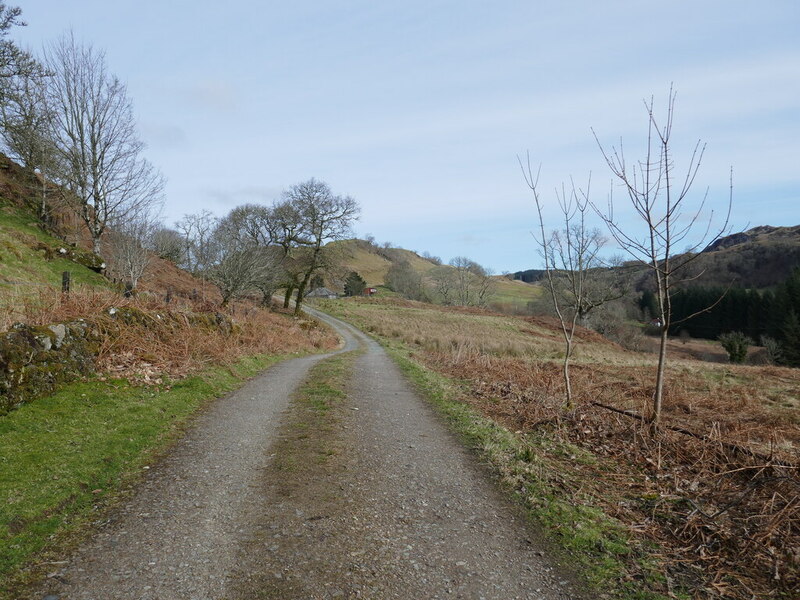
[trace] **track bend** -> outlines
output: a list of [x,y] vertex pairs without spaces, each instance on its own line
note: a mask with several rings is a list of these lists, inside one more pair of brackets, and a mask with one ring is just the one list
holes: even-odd
[[487,472],[449,432],[434,411],[417,396],[380,345],[349,325],[309,308],[310,314],[330,324],[345,340],[340,352],[365,348],[357,358],[336,434],[342,453],[339,468],[306,482],[295,482],[295,494],[279,494],[270,470],[271,449],[291,408],[291,396],[314,364],[332,354],[296,358],[276,365],[210,407],[164,460],[153,466],[134,496],[114,511],[108,522],[30,597],[66,599],[207,600],[265,598],[427,598],[548,599],[583,598],[573,580],[554,567],[520,512],[500,494]]

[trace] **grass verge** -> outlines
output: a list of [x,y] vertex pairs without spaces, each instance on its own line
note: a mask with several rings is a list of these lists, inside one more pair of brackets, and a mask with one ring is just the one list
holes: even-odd
[[0,419],[0,600],[15,598],[15,591],[60,559],[66,549],[78,540],[90,524],[102,519],[103,511],[138,479],[147,466],[174,441],[191,416],[212,399],[238,388],[247,379],[284,357],[273,355],[257,355],[243,358],[228,367],[211,367],[192,377],[158,386],[132,386],[126,380],[90,381],[68,385],[57,394],[23,406]]

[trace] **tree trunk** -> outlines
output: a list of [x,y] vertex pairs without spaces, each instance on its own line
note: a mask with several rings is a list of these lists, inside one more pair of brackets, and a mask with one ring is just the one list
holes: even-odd
[[295,305],[295,309],[294,314],[299,315],[301,311],[301,306],[305,291],[308,283],[311,277],[311,273],[308,273],[304,278],[298,287],[296,296]]
[[99,236],[95,237],[93,234],[92,245],[93,243],[93,252],[95,255],[100,256],[101,254],[101,249],[100,240]]
[[265,308],[271,308],[271,303],[272,293],[268,291],[266,292],[262,291],[262,295],[261,306]]
[[283,308],[285,309],[289,308],[291,299],[292,292],[294,291],[294,287],[293,285],[289,285],[286,290],[284,299]]
[[666,325],[662,325],[659,352],[659,359],[657,371],[656,384],[653,399],[652,415],[650,417],[650,422],[655,426],[659,422],[663,398],[663,389],[666,361],[666,354],[668,335],[668,329]]
[[573,408],[573,401],[569,368],[569,363],[572,351],[572,341],[570,338],[567,342],[563,370],[563,374],[565,383],[566,397],[566,404],[565,408],[569,410]]

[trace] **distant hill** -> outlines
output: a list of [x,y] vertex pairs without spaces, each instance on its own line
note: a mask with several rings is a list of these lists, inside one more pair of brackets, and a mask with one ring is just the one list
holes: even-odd
[[[333,242],[329,245],[339,253],[337,259],[343,266],[342,271],[355,271],[364,279],[369,287],[384,286],[386,281],[386,276],[393,264],[401,262],[407,262],[419,273],[423,276],[436,267],[438,262],[424,258],[412,251],[399,248],[385,248],[360,239],[351,239]],[[331,286],[339,291],[343,290],[343,277],[334,279],[328,282]]]
[[[800,225],[791,227],[758,226],[746,231],[722,237],[704,249],[690,267],[691,271],[683,275],[698,276],[694,281],[686,282],[685,286],[722,287],[731,286],[752,289],[759,289],[772,287],[786,280],[794,268],[800,267]],[[627,262],[623,268],[632,274],[634,288],[640,291],[651,286],[649,269],[637,266],[632,262]],[[514,278],[528,282],[538,282],[546,272],[538,268],[513,273]]]
[[[408,263],[424,279],[430,276],[431,271],[437,268],[453,268],[446,265],[440,265],[438,260],[423,257],[412,251],[400,248],[385,248],[360,239],[353,239],[334,242],[330,246],[338,250],[337,261],[342,265],[337,274],[324,280],[326,285],[340,292],[344,289],[344,278],[349,271],[355,271],[364,279],[368,287],[380,287],[386,285],[386,277],[392,265],[403,262]],[[511,312],[521,312],[525,310],[528,302],[536,298],[541,292],[541,288],[522,281],[515,281],[505,276],[495,276],[495,293],[490,304],[495,308]]]
[[736,287],[751,288],[760,288],[771,287],[787,279],[793,269],[800,266],[800,225],[791,227],[760,226],[721,238],[706,248],[698,259],[697,266],[705,271],[702,277],[703,285],[727,285],[732,282]]

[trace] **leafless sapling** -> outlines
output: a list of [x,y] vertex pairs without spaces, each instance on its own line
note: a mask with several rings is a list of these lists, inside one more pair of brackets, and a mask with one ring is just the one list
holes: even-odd
[[706,145],[699,140],[694,145],[683,171],[678,172],[673,153],[672,137],[676,94],[671,87],[668,97],[665,119],[661,122],[656,116],[653,98],[643,101],[648,120],[647,139],[644,157],[633,162],[627,160],[622,145],[608,149],[600,141],[593,129],[593,134],[610,170],[619,181],[635,215],[644,226],[641,230],[620,219],[614,212],[613,185],[606,210],[593,206],[622,250],[649,268],[654,278],[657,312],[655,316],[660,334],[659,353],[655,387],[649,419],[654,426],[659,422],[663,403],[668,334],[672,322],[671,291],[679,284],[702,274],[688,274],[687,267],[699,257],[702,249],[727,233],[732,203],[732,170],[725,216],[720,227],[714,227],[714,211],[704,213],[708,189],[693,203],[694,196],[690,193],[701,165]]
[[590,179],[585,191],[578,190],[572,181],[569,191],[563,183],[560,191],[556,189],[555,195],[561,212],[562,229],[546,233],[543,206],[538,184],[539,170],[534,176],[528,156],[525,162],[518,158],[525,181],[532,193],[537,212],[539,231],[534,237],[538,245],[545,264],[545,282],[563,337],[565,349],[562,369],[565,387],[566,406],[570,408],[573,403],[573,394],[570,372],[570,363],[575,347],[575,335],[579,325],[586,326],[591,311],[614,299],[620,298],[624,291],[618,287],[597,284],[599,272],[604,265],[598,254],[606,241],[598,230],[590,227],[586,219],[589,209]]

